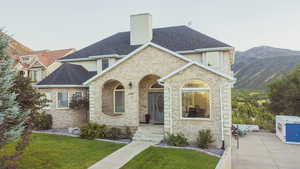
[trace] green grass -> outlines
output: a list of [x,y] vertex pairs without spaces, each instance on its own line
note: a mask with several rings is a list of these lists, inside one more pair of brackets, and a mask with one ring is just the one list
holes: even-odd
[[[98,141],[92,140],[85,140],[77,138],[62,136],[45,134],[41,134],[33,133],[31,137],[31,141],[22,159],[18,163],[18,169],[85,169],[101,159],[115,151],[125,145],[119,144]],[[4,149],[0,151],[0,156],[4,153],[13,153],[14,149],[14,144],[8,144]]]
[[216,157],[210,156],[206,154],[198,152],[191,150],[176,149],[168,148],[150,147],[138,155],[126,164],[122,169],[214,169],[217,164],[219,159]]

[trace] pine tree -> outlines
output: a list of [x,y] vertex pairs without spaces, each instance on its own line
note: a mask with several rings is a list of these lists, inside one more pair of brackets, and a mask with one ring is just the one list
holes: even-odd
[[[9,41],[4,36],[0,34],[0,150],[6,144],[20,137],[23,137],[25,132],[27,120],[29,115],[29,111],[21,111],[20,107],[17,101],[17,94],[11,91],[11,89],[14,85],[15,71],[12,70],[12,66],[13,60],[6,54]],[[16,147],[16,153],[13,155],[8,155],[4,154],[0,159],[0,169],[16,169],[16,164],[14,161],[19,158],[22,153],[18,150],[23,150],[24,147],[21,140],[21,145],[19,142]],[[5,162],[9,160],[13,162],[8,164]]]
[[24,128],[24,123],[27,117],[27,113],[21,112],[18,104],[16,100],[16,93],[11,93],[9,89],[13,86],[14,78],[16,73],[11,69],[13,60],[7,56],[6,51],[8,44],[8,40],[3,37],[5,36],[0,36],[0,149],[6,144],[10,141],[16,139],[21,135]]

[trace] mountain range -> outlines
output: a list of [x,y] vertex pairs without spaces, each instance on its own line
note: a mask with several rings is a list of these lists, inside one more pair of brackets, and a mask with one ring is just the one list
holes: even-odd
[[278,48],[267,46],[258,46],[260,47],[255,47],[245,51],[241,52],[242,51],[237,51],[235,57],[235,63],[232,68],[237,79],[235,86],[235,88],[240,89],[265,89],[266,85],[274,78],[279,76],[292,70],[296,64],[300,63],[300,51],[296,51],[287,49]]

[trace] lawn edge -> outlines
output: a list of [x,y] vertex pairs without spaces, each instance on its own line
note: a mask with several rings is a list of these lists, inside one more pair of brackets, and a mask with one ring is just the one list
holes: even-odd
[[[62,133],[56,133],[44,131],[32,131],[32,133],[48,134],[53,135],[67,136],[68,137],[81,138],[77,135]],[[119,141],[117,140],[101,139],[94,139],[92,140],[101,141],[113,143],[122,144],[129,144],[130,142]]]
[[223,157],[222,156],[209,152],[207,152],[207,151],[196,148],[190,147],[180,147],[165,145],[151,145],[154,147],[166,148],[179,149],[191,150],[204,153],[208,155],[213,156],[219,158]]

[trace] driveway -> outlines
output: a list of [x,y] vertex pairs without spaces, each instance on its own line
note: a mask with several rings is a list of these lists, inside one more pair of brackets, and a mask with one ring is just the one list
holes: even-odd
[[232,169],[300,169],[300,145],[294,145],[286,144],[280,141],[274,134],[268,133],[259,133],[249,133],[247,136],[240,138],[240,146],[238,150],[236,147],[236,141],[237,140],[233,139],[232,160]]

